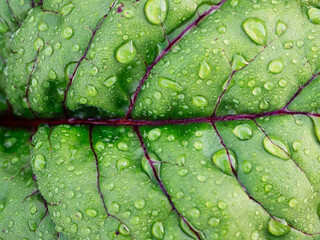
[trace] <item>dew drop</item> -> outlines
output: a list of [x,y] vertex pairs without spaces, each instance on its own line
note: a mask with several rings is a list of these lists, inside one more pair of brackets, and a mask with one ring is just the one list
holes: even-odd
[[130,161],[128,159],[124,158],[120,159],[117,161],[117,168],[119,172],[123,172],[121,171],[129,167],[130,165]]
[[161,130],[158,128],[157,128],[150,130],[148,133],[148,139],[151,141],[155,141],[159,139],[161,135]]
[[103,84],[107,87],[111,87],[113,85],[117,82],[117,77],[115,76],[111,76],[107,78]]
[[39,31],[48,31],[49,28],[47,24],[43,22],[41,22],[38,27]]
[[170,89],[177,92],[181,92],[183,89],[181,85],[180,85],[176,82],[172,80],[167,78],[161,77],[159,80],[159,84],[161,87]]
[[233,132],[235,135],[239,140],[248,140],[252,138],[252,134],[253,135],[251,126],[248,124],[241,124],[237,126],[236,126],[233,131]]
[[135,59],[137,53],[136,48],[135,48],[132,40],[126,42],[119,47],[116,52],[116,56],[117,60],[121,63],[128,63]]
[[97,95],[97,91],[95,87],[91,85],[87,85],[87,93],[91,96],[96,96]]
[[211,217],[208,222],[211,227],[217,227],[220,223],[220,219],[219,218]]
[[276,73],[274,74],[281,73],[283,71],[284,65],[283,61],[280,57],[279,59],[276,59],[270,62],[268,67],[268,71],[272,73]]
[[36,38],[33,45],[34,47],[37,51],[42,49],[44,45],[44,42],[42,38],[38,37],[39,38]]
[[67,26],[63,28],[62,33],[62,37],[66,39],[70,39],[73,35],[74,31],[73,33],[73,28],[69,26]]
[[311,117],[311,118],[313,122],[314,131],[317,138],[320,143],[320,118],[318,117]]
[[97,216],[97,211],[94,209],[87,209],[85,210],[86,214],[90,217],[94,217]]
[[192,99],[192,103],[196,106],[202,108],[202,107],[206,107],[208,104],[208,100],[205,98],[201,96],[193,96]]
[[164,231],[163,223],[161,222],[155,222],[152,227],[152,231],[151,231],[153,236],[157,239],[163,239],[165,234],[165,229]]
[[130,234],[130,230],[129,229],[125,224],[121,223],[119,226],[119,232],[124,236],[129,236]]
[[242,22],[242,27],[243,29],[253,42],[254,42],[259,45],[263,46],[267,44],[267,33],[265,23],[264,21],[258,18],[248,18]]
[[251,172],[252,170],[252,165],[251,161],[245,160],[243,163],[243,170],[245,174],[247,174]]
[[145,202],[142,198],[141,200],[134,201],[136,202],[134,204],[136,208],[140,210],[144,208],[145,206]]
[[289,158],[288,153],[288,149],[286,145],[277,137],[273,136],[269,136],[269,138],[267,137],[264,138],[263,143],[264,149],[271,154],[284,160],[288,160]]
[[232,69],[233,71],[237,71],[241,69],[249,63],[244,59],[244,57],[242,55],[238,54],[234,54],[233,57],[232,62],[231,66],[232,64]]
[[[235,154],[230,150],[228,150],[229,154],[229,155],[229,158],[226,149],[221,149],[214,153],[214,154],[212,158],[214,165],[220,170],[226,174],[231,175],[232,175],[233,172],[231,167],[229,162],[231,161],[232,166],[236,172],[237,169],[237,166]],[[230,160],[229,159],[230,156]]]
[[54,72],[51,68],[49,71],[49,77],[51,80],[55,80],[57,76],[55,72],[55,70]]
[[286,23],[280,20],[277,22],[276,28],[276,32],[277,36],[280,36],[286,31],[287,27]]
[[308,17],[310,22],[314,24],[320,24],[320,9],[314,8],[310,8],[308,11]]
[[69,3],[65,5],[60,9],[60,13],[65,16],[69,14],[74,8],[74,4],[70,3]]
[[46,163],[45,159],[43,155],[40,154],[36,156],[34,160],[34,168],[39,171],[41,171],[45,168],[46,164]]
[[290,230],[290,228],[289,226],[282,223],[271,218],[269,222],[268,223],[268,229],[269,233],[273,235],[273,236],[277,236],[277,237],[286,235]]
[[205,79],[209,77],[211,73],[211,68],[207,61],[205,60],[204,60],[200,63],[199,72],[198,74],[201,79]]
[[146,4],[145,5],[145,13],[147,18],[149,22],[156,25],[160,25],[163,24],[166,18],[167,14],[168,6],[166,1],[164,0],[148,0]]

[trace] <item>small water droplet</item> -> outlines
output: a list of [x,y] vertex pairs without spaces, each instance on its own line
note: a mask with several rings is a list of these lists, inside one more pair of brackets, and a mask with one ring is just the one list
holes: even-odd
[[145,201],[142,199],[135,201],[134,205],[135,205],[136,208],[141,210],[142,209],[145,207]]
[[39,38],[36,38],[33,45],[34,47],[37,51],[42,49],[44,45],[44,42],[42,38],[38,37]]
[[69,14],[74,8],[74,4],[70,3],[69,3],[65,5],[60,9],[60,13],[65,16]]
[[204,60],[200,63],[199,72],[198,74],[201,79],[205,79],[209,77],[211,73],[211,68],[207,61],[205,60]]
[[148,133],[148,139],[151,141],[155,141],[159,139],[161,135],[161,130],[158,128],[157,128],[150,130]]
[[130,234],[130,232],[129,228],[124,224],[122,223],[120,224],[118,229],[120,233],[124,236],[129,236]]
[[320,24],[320,9],[312,7],[312,9],[311,7],[308,11],[308,17],[310,22],[314,24]]
[[121,63],[128,63],[135,59],[137,53],[136,48],[135,48],[132,40],[126,42],[119,47],[116,52],[116,56],[117,60]]
[[107,87],[111,87],[113,85],[117,82],[117,77],[115,76],[111,76],[107,78],[103,84]]
[[97,95],[97,91],[95,87],[91,85],[87,85],[87,93],[91,96],[96,96]]
[[47,23],[41,22],[38,27],[38,30],[41,31],[48,31],[49,28]]
[[39,171],[45,170],[44,169],[46,165],[46,162],[44,156],[40,154],[36,156],[34,160],[34,168]]
[[211,227],[217,227],[220,223],[220,219],[219,218],[211,217],[208,222]]
[[53,80],[56,79],[57,76],[54,70],[50,69],[49,72],[49,78]]
[[207,99],[201,96],[193,96],[192,99],[192,103],[196,106],[202,108],[202,107],[206,107],[208,104],[208,103]]
[[252,165],[251,161],[249,161],[245,160],[243,163],[243,170],[245,174],[246,174],[250,173],[252,169]]
[[66,39],[70,39],[73,35],[74,31],[73,33],[73,28],[69,26],[67,26],[63,28],[62,31],[62,37]]
[[200,215],[200,210],[197,208],[193,208],[188,211],[188,215],[193,218],[198,218]]
[[269,72],[277,74],[277,73],[281,73],[283,71],[284,65],[283,61],[280,57],[279,59],[276,59],[270,62],[268,68]]
[[129,167],[130,165],[130,161],[128,159],[124,158],[120,159],[117,161],[117,168],[119,172],[123,172],[121,171]]
[[94,217],[97,216],[97,211],[94,209],[87,209],[85,210],[86,214],[90,217]]

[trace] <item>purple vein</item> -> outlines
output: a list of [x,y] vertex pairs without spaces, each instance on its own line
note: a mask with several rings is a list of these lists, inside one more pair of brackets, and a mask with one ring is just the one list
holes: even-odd
[[[115,219],[121,223],[125,225],[126,225],[124,222],[117,217],[109,213],[109,212],[105,203],[104,195],[103,194],[100,187],[100,177],[99,162],[98,157],[93,145],[93,139],[92,135],[93,129],[93,125],[90,125],[89,131],[89,135],[90,147],[94,155],[96,167],[97,176],[96,179],[97,188],[102,202],[104,208],[107,215],[107,217],[111,217]],[[135,239],[131,233],[129,233],[131,238],[134,239]]]
[[93,142],[92,133],[93,127],[91,124],[89,130],[89,134],[90,146],[92,151],[94,155],[96,165],[97,179],[96,178],[98,192],[99,192],[103,205],[104,208],[108,216],[110,216],[110,215],[106,206],[103,194],[102,193],[100,186],[100,176],[99,163],[97,155],[94,149]]
[[295,100],[306,87],[311,84],[314,80],[315,79],[320,75],[320,72],[319,72],[315,74],[314,74],[305,84],[299,87],[297,91],[293,96],[281,110],[286,110],[291,103]]
[[[237,70],[232,70],[227,81],[226,85],[223,90],[217,101],[217,103],[215,106],[212,116],[216,116],[216,111],[217,113],[218,108],[223,97],[227,91],[231,81],[234,75],[238,72],[242,70],[248,66],[248,65],[256,60],[258,56],[262,54],[269,45],[274,42],[274,40],[272,41],[263,47],[263,49],[249,61],[246,65],[241,68]],[[228,61],[230,65],[231,67],[232,65],[230,61],[227,57],[225,51],[223,51],[224,54]]]
[[144,154],[153,172],[153,174],[158,184],[158,185],[168,200],[172,208],[172,211],[175,211],[177,214],[188,227],[196,236],[198,240],[201,240],[200,233],[195,229],[194,229],[184,216],[178,211],[173,202],[170,195],[169,194],[160,178],[156,169],[154,165],[154,163],[151,159],[148,152],[142,136],[138,127],[134,126],[136,127],[133,127],[134,133],[135,131],[137,135],[141,146],[144,152]]
[[7,5],[9,9],[10,13],[18,25],[19,27],[21,24],[13,12],[13,11],[9,2],[9,0],[6,0]]
[[29,77],[27,85],[26,94],[26,98],[28,106],[33,116],[33,117],[37,119],[37,117],[31,106],[29,99],[30,86],[31,84],[32,77],[34,73],[36,67],[38,56],[39,56],[40,48],[38,48],[35,58],[33,62],[33,66],[30,74]]
[[[219,139],[221,144],[226,151],[230,166],[235,177],[241,187],[245,193],[246,193],[250,200],[254,201],[256,203],[261,206],[262,209],[274,220],[278,222],[282,222],[281,221],[271,214],[267,208],[263,206],[263,204],[253,197],[246,188],[239,178],[237,174],[237,172],[234,168],[231,161],[230,154],[228,148],[224,142],[222,137],[219,132],[214,122],[212,122],[212,125]],[[311,236],[315,235],[319,235],[320,233],[308,233],[294,227],[288,223],[287,224],[288,226],[293,229],[305,235]]]
[[77,63],[77,64],[71,76],[69,76],[69,82],[65,91],[64,92],[63,107],[65,115],[65,116],[69,117],[68,112],[66,105],[67,95],[70,88],[73,82],[73,81],[78,69],[80,66],[83,60],[86,59],[86,55],[87,55],[90,48],[92,44],[94,38],[97,32],[100,28],[111,11],[114,7],[117,1],[118,0],[115,0],[111,6],[108,11],[102,18],[99,22],[95,29],[92,32],[92,34],[86,49],[83,55]]
[[226,1],[227,0],[223,0],[217,4],[210,7],[211,8],[198,16],[199,17],[184,29],[182,30],[178,36],[171,41],[170,40],[169,44],[156,58],[149,66],[147,66],[145,74],[141,80],[132,97],[128,110],[126,114],[125,119],[127,119],[131,118],[132,111],[135,105],[138,96],[140,92],[142,87],[149,76],[153,68],[167,53],[171,51],[171,50],[189,31],[198,26],[200,22],[213,12],[221,8],[221,7]]

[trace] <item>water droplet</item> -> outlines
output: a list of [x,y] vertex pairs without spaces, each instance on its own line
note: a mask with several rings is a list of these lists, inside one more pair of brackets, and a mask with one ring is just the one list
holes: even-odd
[[47,24],[43,22],[41,22],[38,27],[39,31],[48,31],[48,29],[49,29]]
[[11,162],[12,165],[14,165],[18,163],[19,162],[19,158],[17,157],[13,157],[10,162]]
[[249,63],[244,59],[244,57],[242,55],[238,54],[234,54],[233,57],[232,62],[231,66],[232,64],[232,69],[233,71],[237,71],[241,69]]
[[88,103],[87,102],[87,99],[83,97],[82,96],[79,100],[79,103],[84,104]]
[[221,149],[214,153],[214,154],[212,158],[214,165],[219,169],[226,174],[231,175],[232,175],[232,169],[230,165],[229,159],[230,156],[230,160],[233,167],[235,171],[237,170],[237,166],[235,154],[230,150],[228,150],[229,154],[229,158],[227,153],[228,152],[224,149]]
[[289,158],[288,153],[288,149],[286,145],[277,137],[273,136],[269,136],[269,138],[267,137],[265,137],[263,141],[263,145],[266,151],[275,156],[280,158],[284,160],[288,160]]
[[283,71],[284,65],[283,61],[280,57],[279,59],[276,59],[270,62],[268,67],[268,71],[272,73],[281,73]]
[[57,75],[56,76],[55,70],[54,72],[51,68],[49,71],[49,78],[53,80],[56,79]]
[[157,239],[163,239],[164,237],[165,232],[162,222],[155,222],[152,227],[152,235]]
[[289,232],[290,231],[290,227],[289,226],[282,223],[271,218],[268,224],[268,231],[274,236],[283,236]]
[[96,96],[97,95],[97,91],[95,87],[91,85],[87,85],[87,91],[90,96]]
[[73,33],[73,28],[69,26],[67,26],[63,28],[62,33],[62,37],[66,39],[70,39],[73,35],[74,31]]
[[248,174],[249,173],[250,173],[252,169],[252,165],[251,161],[249,161],[245,160],[243,163],[243,169],[244,173]]
[[36,38],[33,45],[34,47],[37,51],[42,49],[44,45],[44,42],[42,38],[38,37],[39,38]]
[[118,145],[117,144],[119,150],[124,151],[128,151],[129,149],[128,145],[127,144],[123,142],[119,142]]
[[69,14],[74,8],[74,5],[71,3],[69,3],[65,5],[60,9],[60,13],[65,16]]
[[115,76],[111,76],[107,78],[103,84],[107,87],[111,87],[113,85],[117,82],[117,77]]
[[85,210],[86,214],[90,217],[94,217],[97,216],[97,211],[94,209],[87,209]]
[[208,220],[210,221],[208,222],[211,227],[217,227],[220,223],[220,219],[218,218],[212,217]]
[[226,203],[223,201],[219,201],[218,204],[218,208],[222,210],[224,210],[228,207],[227,203]]
[[122,223],[119,225],[119,232],[124,236],[129,236],[130,235],[130,231],[128,227]]
[[280,36],[286,31],[287,27],[286,23],[280,20],[277,22],[276,28],[276,32],[277,36]]
[[259,232],[257,231],[253,231],[255,232],[252,232],[251,236],[251,240],[259,240]]
[[166,18],[167,14],[168,6],[166,1],[164,0],[148,0],[146,4],[145,5],[145,13],[147,18],[149,22],[156,25],[160,25],[163,24]]
[[200,215],[200,210],[197,208],[193,208],[188,211],[188,215],[193,218],[198,218]]
[[236,7],[239,3],[239,0],[232,0],[231,3],[230,3],[232,7]]
[[167,88],[173,90],[177,92],[181,92],[183,89],[181,85],[180,85],[176,82],[167,78],[161,77],[159,80],[159,85],[164,88]]
[[265,110],[269,108],[269,104],[267,100],[263,99],[260,103],[259,105],[260,109]]
[[71,228],[70,229],[72,233],[76,233],[78,230],[78,225],[76,224],[72,224]]
[[3,146],[6,148],[10,148],[14,146],[17,142],[17,138],[12,137],[10,138],[6,138],[3,143]]
[[294,45],[292,41],[286,41],[284,44],[284,48],[287,49],[291,49],[295,46]]
[[243,29],[253,42],[254,42],[259,45],[263,46],[267,44],[267,35],[265,23],[264,21],[258,18],[248,18],[242,22],[242,27]]
[[117,60],[121,63],[128,63],[135,59],[137,52],[135,48],[132,40],[126,42],[119,47],[116,52],[116,56]]
[[74,216],[76,218],[74,219],[80,220],[84,217],[83,216],[81,212],[76,212]]
[[29,220],[27,221],[28,225],[30,231],[36,231],[37,227],[37,226],[36,222],[32,220]]
[[204,60],[200,63],[199,72],[198,74],[201,79],[205,79],[209,77],[211,72],[211,68],[207,61],[205,60]]
[[314,8],[310,8],[308,11],[308,17],[311,23],[316,24],[320,24],[320,9]]
[[159,139],[161,135],[161,130],[158,128],[157,128],[150,130],[148,133],[148,139],[151,141],[155,141]]
[[39,171],[41,171],[45,168],[46,164],[46,163],[45,159],[43,155],[40,154],[36,156],[34,160],[34,168]]
[[145,207],[145,202],[142,198],[141,200],[134,201],[136,202],[134,204],[136,208],[141,210],[142,209]]
[[233,132],[239,140],[248,140],[252,138],[252,134],[253,135],[251,126],[248,124],[242,124],[237,126],[236,126],[233,131]]
[[203,143],[200,141],[195,141],[194,146],[195,149],[199,151],[203,149]]
[[196,106],[202,108],[200,107],[205,107],[209,104],[208,103],[207,99],[201,96],[195,96],[193,97],[192,98],[192,103]]
[[290,199],[288,203],[289,207],[294,208],[297,206],[298,202],[296,199],[292,198],[293,199]]
[[120,159],[117,161],[117,168],[119,172],[123,172],[121,171],[129,167],[130,165],[130,161],[128,159],[124,158]]
[[44,52],[46,56],[51,56],[53,54],[53,50],[52,46],[48,45],[45,49]]

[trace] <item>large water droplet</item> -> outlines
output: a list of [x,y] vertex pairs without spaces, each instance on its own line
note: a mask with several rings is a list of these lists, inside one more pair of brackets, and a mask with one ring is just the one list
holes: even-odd
[[136,208],[141,210],[142,209],[145,207],[145,201],[142,199],[135,201],[134,205],[135,205]]
[[46,164],[46,163],[45,159],[43,155],[40,154],[36,156],[34,160],[34,168],[39,171],[41,171],[45,168]]
[[[214,165],[219,169],[226,174],[231,175],[232,175],[233,172],[231,166],[230,167],[230,163],[231,160],[231,163],[235,171],[237,170],[237,166],[235,154],[230,150],[228,150],[229,153],[229,157],[228,158],[228,155],[226,149],[221,149],[214,153],[214,154],[212,158]],[[230,161],[228,160],[230,156]]]
[[86,214],[90,217],[94,217],[97,216],[97,211],[94,209],[87,209],[85,210]]
[[283,71],[284,65],[283,61],[280,57],[279,59],[276,59],[270,62],[268,68],[269,72],[274,73],[281,73]]
[[108,87],[110,87],[116,83],[117,81],[117,77],[115,76],[110,76],[110,78],[109,76],[103,84]]
[[125,224],[121,223],[119,226],[119,232],[124,236],[129,236],[130,234],[130,230],[129,229]]
[[38,37],[39,38],[36,38],[33,45],[34,47],[37,51],[42,49],[44,45],[44,42],[42,38]]
[[239,70],[244,67],[244,66],[248,64],[248,63],[244,58],[242,55],[238,54],[234,54],[233,56],[232,65],[232,70],[235,71]]
[[161,135],[161,130],[158,128],[157,128],[150,130],[148,133],[148,139],[151,141],[155,141],[159,139]]
[[49,28],[47,23],[43,22],[41,22],[38,27],[39,31],[48,31]]
[[316,8],[310,8],[308,11],[308,15],[309,21],[313,23],[314,24],[320,24],[320,9]]
[[280,20],[277,22],[276,28],[276,32],[277,36],[280,36],[286,31],[287,27],[286,23]]
[[116,55],[117,60],[121,63],[128,63],[132,61],[136,56],[137,52],[132,40],[130,40],[121,45],[117,50]]
[[161,77],[159,80],[159,85],[164,88],[167,88],[173,90],[177,92],[181,92],[183,89],[181,85],[180,85],[176,82],[172,80],[167,78]]
[[219,218],[211,217],[208,222],[211,227],[217,227],[220,223],[220,219]]
[[268,224],[268,231],[274,236],[283,236],[289,232],[290,231],[290,227],[289,226],[282,223],[271,218]]
[[200,78],[203,79],[205,79],[209,77],[211,72],[211,68],[207,61],[205,60],[203,60],[200,65],[199,72],[199,74],[198,72]]
[[253,135],[251,126],[248,124],[241,124],[237,126],[236,126],[233,131],[233,132],[239,140],[248,140],[252,138],[252,134]]
[[269,136],[269,138],[267,137],[265,137],[263,141],[263,145],[266,151],[273,155],[278,157],[284,160],[288,160],[289,158],[288,153],[288,149],[286,145],[277,137],[273,136]]
[[162,222],[155,222],[152,227],[152,235],[157,239],[163,239],[164,237],[165,230],[164,229]]
[[145,5],[145,13],[147,18],[149,22],[156,25],[160,25],[163,24],[166,18],[167,14],[168,6],[166,1],[164,0],[148,0],[146,4]]
[[267,44],[267,33],[265,23],[264,21],[258,18],[248,18],[242,22],[242,27],[243,29],[253,42],[254,42],[259,45],[263,46]]
[[69,26],[67,26],[63,28],[62,33],[62,37],[66,39],[70,39],[73,35],[74,31],[73,33],[73,28]]

